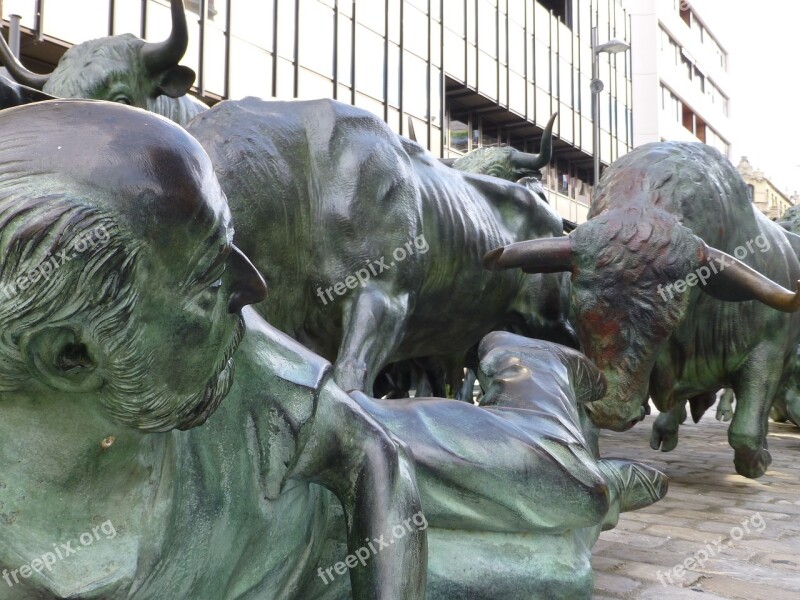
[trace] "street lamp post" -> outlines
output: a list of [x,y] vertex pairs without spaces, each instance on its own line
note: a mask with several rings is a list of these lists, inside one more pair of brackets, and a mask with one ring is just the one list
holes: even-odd
[[624,41],[614,38],[603,44],[598,44],[598,38],[597,27],[592,27],[591,32],[591,44],[593,53],[592,68],[592,78],[590,86],[592,94],[593,147],[594,171],[594,187],[596,191],[599,180],[600,164],[599,148],[600,126],[599,103],[599,94],[604,88],[604,84],[599,78],[599,54],[603,52],[608,54],[624,52],[630,49],[630,45]]

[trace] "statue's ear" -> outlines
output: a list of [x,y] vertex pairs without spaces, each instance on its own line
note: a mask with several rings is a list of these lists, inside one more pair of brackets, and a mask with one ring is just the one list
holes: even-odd
[[188,93],[195,80],[196,76],[195,72],[189,67],[179,65],[169,69],[160,75],[157,85],[157,90],[162,94],[173,98],[177,98]]
[[96,390],[102,385],[103,379],[99,372],[96,356],[96,349],[82,339],[77,330],[69,326],[59,325],[38,328],[21,339],[21,348],[27,360],[28,368],[41,382],[51,388],[66,392],[88,392]]

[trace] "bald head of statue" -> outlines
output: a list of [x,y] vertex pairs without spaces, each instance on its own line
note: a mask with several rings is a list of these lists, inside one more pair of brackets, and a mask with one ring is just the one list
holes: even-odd
[[4,140],[0,148],[0,395],[21,402],[67,399],[71,395],[94,399],[113,421],[145,432],[189,428],[203,423],[226,395],[233,377],[233,354],[243,334],[241,309],[248,304],[260,301],[265,295],[264,280],[234,244],[230,213],[209,159],[200,145],[185,130],[154,114],[112,103],[59,99],[0,111],[0,126]]

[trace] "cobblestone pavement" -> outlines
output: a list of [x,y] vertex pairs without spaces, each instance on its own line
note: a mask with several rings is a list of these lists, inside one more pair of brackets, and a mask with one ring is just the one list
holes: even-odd
[[679,446],[669,454],[651,450],[648,444],[653,415],[626,433],[602,432],[601,455],[634,458],[660,469],[670,477],[670,488],[665,500],[643,510],[623,514],[616,529],[603,533],[594,548],[593,559],[596,575],[594,599],[712,600],[720,598],[750,600],[800,600],[800,429],[790,425],[770,422],[768,445],[774,461],[766,474],[758,480],[749,480],[736,474],[733,465],[733,452],[727,442],[727,424],[715,421],[713,407],[698,425],[693,424],[690,417],[681,428]]

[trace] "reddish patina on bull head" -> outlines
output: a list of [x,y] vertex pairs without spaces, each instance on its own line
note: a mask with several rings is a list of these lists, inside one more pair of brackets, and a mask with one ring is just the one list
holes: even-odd
[[[627,162],[616,169],[612,166],[604,177],[593,208],[595,216],[572,232],[568,237],[527,241],[496,249],[485,256],[485,264],[489,269],[520,268],[529,273],[571,271],[571,317],[578,333],[582,349],[602,372],[607,384],[607,392],[601,400],[588,405],[593,420],[598,426],[616,430],[626,430],[644,417],[643,401],[647,398],[651,371],[660,352],[686,314],[693,294],[665,292],[666,288],[705,266],[710,275],[700,289],[718,299],[731,301],[756,300],[781,311],[792,312],[800,309],[800,294],[787,290],[728,254],[708,245],[682,222],[681,199],[685,187],[680,173],[662,172],[655,176],[646,160],[640,169],[635,162]],[[726,266],[722,269],[716,268],[722,261]]]

